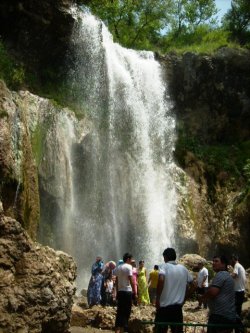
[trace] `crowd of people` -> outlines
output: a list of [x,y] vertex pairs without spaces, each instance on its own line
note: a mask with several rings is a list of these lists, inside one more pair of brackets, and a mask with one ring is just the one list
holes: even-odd
[[[224,255],[217,255],[213,257],[212,265],[215,275],[209,285],[209,278],[208,269],[204,266],[205,262],[201,261],[198,265],[199,270],[196,281],[184,265],[177,263],[176,258],[176,251],[172,248],[166,248],[163,253],[164,262],[160,266],[155,265],[153,269],[149,274],[147,280],[147,273],[144,265],[144,261],[140,259],[138,267],[131,253],[125,253],[122,260],[117,263],[110,261],[104,264],[101,257],[97,257],[95,262],[92,266],[90,280],[87,293],[89,307],[99,304],[104,305],[117,305],[117,310],[115,326],[115,332],[120,333],[127,331],[128,323],[131,311],[132,305],[145,305],[150,304],[155,305],[156,309],[155,321],[158,333],[165,333],[168,329],[168,323],[183,323],[183,315],[182,308],[186,298],[195,291],[197,292],[198,304],[197,309],[204,307],[209,309],[208,316],[208,333],[231,333],[234,327],[236,333],[242,332],[242,325],[240,320],[245,291],[246,277],[245,269],[239,262],[237,255],[232,255],[230,263]],[[170,325],[172,333],[182,333],[183,329],[182,325]],[[229,264],[231,264],[232,270],[228,271]]]
[[[113,306],[117,304],[117,278],[115,274],[116,270],[115,269],[124,264],[124,260],[119,260],[117,264],[114,261],[110,261],[105,264],[100,256],[98,256],[91,269],[91,276],[88,287],[87,294],[88,304],[91,308],[94,305]],[[149,274],[149,278],[147,281],[147,272],[144,264],[144,260],[140,260],[137,268],[136,262],[133,258],[130,263],[132,267],[132,283],[134,286],[134,291],[132,295],[134,305],[140,305],[155,304],[156,300],[156,290],[158,279],[158,265],[155,265],[153,269]]]

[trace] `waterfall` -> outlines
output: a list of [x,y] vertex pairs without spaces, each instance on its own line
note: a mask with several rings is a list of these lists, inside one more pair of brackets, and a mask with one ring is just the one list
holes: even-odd
[[113,42],[111,35],[103,23],[90,14],[82,12],[76,15],[76,22],[72,40],[74,51],[75,63],[70,74],[72,86],[72,95],[85,111],[85,116],[91,125],[88,134],[77,140],[69,139],[75,135],[65,135],[65,145],[71,150],[67,152],[69,166],[70,188],[67,193],[70,204],[62,218],[60,231],[67,234],[60,238],[59,247],[73,255],[78,265],[78,287],[86,287],[90,274],[91,265],[97,255],[103,256],[104,261],[121,259],[125,252],[131,252],[136,260],[144,259],[146,267],[150,270],[154,264],[162,263],[162,252],[168,246],[174,246],[174,226],[176,214],[176,192],[173,177],[174,164],[172,155],[175,141],[175,120],[171,113],[171,107],[160,64],[155,60],[152,52],[129,50]]

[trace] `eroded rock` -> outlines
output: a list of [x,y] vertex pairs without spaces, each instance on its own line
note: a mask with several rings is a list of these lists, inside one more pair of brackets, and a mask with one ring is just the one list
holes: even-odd
[[58,251],[52,249],[33,242],[18,222],[10,217],[6,217],[0,214],[0,290],[1,294],[0,303],[0,331],[4,333],[12,333],[20,331],[34,333],[46,332],[55,333],[61,333],[66,332],[69,324],[75,289],[74,281],[76,276],[76,266],[72,258],[65,253]]

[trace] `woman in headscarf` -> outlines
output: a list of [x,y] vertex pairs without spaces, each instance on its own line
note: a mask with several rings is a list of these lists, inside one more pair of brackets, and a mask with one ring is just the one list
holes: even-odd
[[97,257],[95,262],[92,266],[91,271],[91,276],[88,287],[87,294],[88,304],[90,308],[94,305],[100,304],[101,300],[101,289],[103,278],[102,272],[104,265],[101,257]]
[[101,289],[101,303],[103,306],[107,305],[106,288],[106,281],[108,280],[112,280],[112,273],[116,266],[116,264],[114,261],[110,261],[105,264],[103,269],[102,272],[103,277]]

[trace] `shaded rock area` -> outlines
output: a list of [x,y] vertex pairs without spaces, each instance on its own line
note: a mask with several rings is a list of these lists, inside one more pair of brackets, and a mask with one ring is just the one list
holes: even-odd
[[169,92],[174,104],[173,111],[176,116],[177,138],[175,153],[176,161],[184,172],[179,175],[178,191],[181,197],[179,204],[178,221],[176,230],[179,240],[179,247],[182,254],[188,252],[198,253],[205,257],[211,257],[215,250],[227,253],[237,252],[245,265],[250,266],[248,237],[250,230],[250,198],[248,188],[248,180],[243,169],[247,167],[250,153],[250,50],[241,50],[222,48],[212,55],[205,55],[188,52],[181,56],[172,53],[158,59],[165,66]]
[[33,242],[18,222],[10,217],[5,217],[0,211],[0,291],[1,295],[0,300],[0,333],[7,333],[25,332],[36,333],[47,332],[54,333],[62,333],[67,331],[69,325],[75,289],[74,282],[76,275],[76,266],[72,258],[65,253],[57,251]]
[[44,80],[53,79],[52,76],[57,76],[56,81],[64,74],[65,58],[69,45],[69,39],[71,35],[71,31],[74,21],[70,13],[70,7],[76,1],[70,0],[47,0],[43,1],[25,0],[12,0],[14,1],[3,0],[0,4],[0,34],[4,41],[8,44],[9,50],[25,63],[34,71],[42,83]]
[[[250,51],[225,48],[221,48],[213,55],[201,55],[189,52],[186,53],[182,56],[171,54],[166,55],[163,62],[167,67],[167,75],[170,91],[175,103],[175,114],[177,114],[178,128],[186,131],[192,137],[199,138],[200,142],[208,144],[217,143],[229,143],[233,144],[240,140],[249,140],[250,136],[250,93],[249,89],[250,83]],[[181,127],[185,122],[185,128]]]

